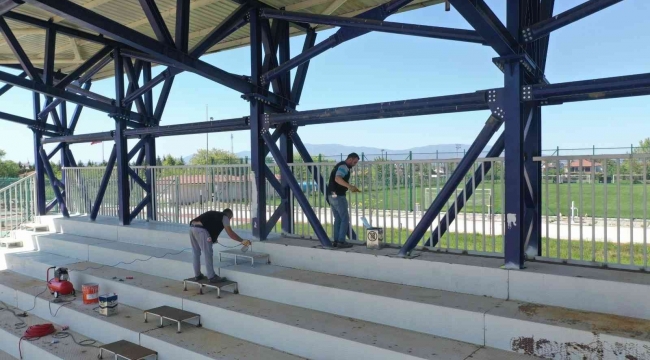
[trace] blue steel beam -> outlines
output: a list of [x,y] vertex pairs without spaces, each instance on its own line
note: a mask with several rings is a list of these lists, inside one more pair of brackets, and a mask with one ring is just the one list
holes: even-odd
[[[169,95],[174,81],[174,77],[169,77],[171,78],[166,79],[164,84],[161,90],[157,104],[154,113],[153,117],[156,122],[159,123],[163,113],[168,100]],[[141,89],[145,87],[144,85]]]
[[523,87],[523,101],[538,101],[543,103],[579,101],[601,99],[610,97],[616,97],[646,95],[650,89],[650,73],[641,74],[597,79],[553,84],[540,84]]
[[176,5],[175,38],[175,42],[176,48],[183,52],[183,53],[187,53],[189,45],[189,34],[190,12],[190,0],[176,0]]
[[[4,85],[1,89],[0,87],[0,96],[4,95],[4,94],[12,88],[13,88],[13,85],[6,84],[8,85]],[[28,75],[23,71],[18,76],[23,78]]]
[[[310,61],[307,61],[298,66],[291,91],[291,100],[297,105],[300,101],[301,95],[303,90],[309,66]],[[315,30],[311,29],[306,33],[302,53],[306,53],[315,45],[316,35]]]
[[[36,215],[46,215],[45,183],[44,178],[45,171],[40,156],[40,150],[42,147],[42,141],[43,139],[42,130],[36,129],[32,129],[33,131],[34,160],[35,175]],[[33,92],[33,114],[35,123],[38,118],[38,114],[40,110],[40,94]]]
[[147,194],[144,198],[134,209],[129,215],[129,223],[131,223],[138,215],[144,208],[147,204],[151,202],[151,195]]
[[[505,120],[505,155],[504,159],[505,185],[506,190],[504,208],[506,226],[504,236],[504,260],[506,269],[523,269],[525,261],[525,244],[527,235],[534,225],[534,210],[528,206],[526,196],[527,187],[525,177],[527,160],[532,161],[533,153],[525,154],[525,148],[532,145],[526,143],[525,134],[526,122],[532,121],[534,109],[534,104],[522,102],[524,95],[522,88],[525,84],[524,66],[521,62],[514,60],[505,65],[503,97],[501,104],[507,116]],[[531,0],[508,3],[506,15],[508,30],[512,36],[518,36],[522,26],[526,26],[522,9],[529,8],[532,4]]]
[[284,199],[287,197],[282,185],[277,179],[275,175],[266,164],[265,166],[265,176],[266,178],[272,186],[278,193],[280,197],[280,198]]
[[[129,168],[128,158],[127,139],[124,133],[126,129],[126,118],[119,115],[114,115],[115,125],[115,131],[114,136],[116,153],[118,200],[118,217],[121,225],[130,225],[130,197],[129,176],[128,172]],[[117,103],[121,104],[125,95],[123,58],[120,53],[120,49],[116,48],[113,54],[115,73],[115,93]]]
[[454,7],[496,52],[501,56],[515,55],[519,54],[519,47],[516,38],[509,33],[503,24],[483,0],[449,0]]
[[288,165],[283,158],[280,150],[273,141],[269,132],[264,130],[261,135],[264,140],[281,172],[281,176],[286,179],[288,184],[291,189],[295,199],[297,200],[313,229],[315,234],[320,241],[323,247],[327,248],[331,248],[332,246],[331,242],[309,202],[292,173]]
[[[298,152],[303,160],[305,164],[314,163],[314,161],[306,147],[298,135],[296,131],[290,131],[289,136],[291,137],[295,147]],[[325,179],[319,171],[318,167],[314,166],[307,166],[308,171],[312,174],[315,182],[320,185],[320,191],[324,196],[327,203],[329,206],[329,201],[326,190],[327,186]],[[357,236],[356,232],[352,229],[351,222],[348,225],[350,231],[345,231],[348,237],[353,240],[357,240]]]
[[[285,205],[288,201],[284,199],[281,199],[281,201],[279,205],[269,219],[268,222],[266,237],[269,235],[277,223],[277,222],[281,217],[284,213],[284,209]],[[284,229],[284,224],[283,227]]]
[[149,194],[151,193],[151,188],[132,168],[128,168],[128,173],[131,178],[144,190]]
[[[172,65],[191,72],[218,83],[241,93],[246,94],[255,92],[255,86],[250,83],[240,76],[234,75],[196,58],[188,55],[184,51],[173,48],[106,17],[98,14],[68,0],[24,0],[29,4],[59,16],[77,25],[97,32],[103,35],[117,40],[125,45],[158,57]],[[288,105],[288,101],[276,94],[270,93],[267,95],[272,103],[277,106],[284,107]],[[177,47],[183,46],[183,42],[176,41]]]
[[[276,31],[272,30],[268,20],[261,20],[260,24],[262,31],[262,36],[265,58],[263,64],[263,72],[268,71],[268,69],[276,68],[278,64],[277,52],[279,43],[277,35],[278,22],[274,22],[274,28]],[[271,81],[274,93],[282,93],[281,91],[284,87],[281,78],[276,78]],[[265,89],[268,90],[269,83],[265,84]]]
[[136,144],[128,153],[127,157],[128,161],[131,161],[136,154],[141,150],[144,145],[146,141],[146,137],[144,137],[140,139]]
[[154,0],[139,0],[141,6],[153,30],[156,37],[159,41],[168,45],[175,45],[171,34],[167,27],[165,22],[159,11],[157,6]]
[[91,208],[90,218],[92,221],[96,220],[100,208],[103,201],[104,196],[110,180],[116,160],[116,146],[114,145],[113,147],[107,163],[106,169],[102,178],[95,201]]
[[[82,105],[108,114],[115,113],[119,113],[123,110],[116,106],[104,103],[104,102],[92,99],[66,91],[57,88],[53,86],[49,86],[42,83],[39,79],[35,81],[34,80],[24,79],[17,76],[0,71],[0,82],[8,83],[18,87],[33,91],[41,94],[58,98],[73,103]],[[129,113],[128,116],[133,120],[141,122],[145,121],[148,117],[135,113]]]
[[[59,110],[61,125],[62,129],[67,129],[68,125],[67,104],[64,102],[59,105]],[[68,159],[67,153],[69,146],[65,143],[58,144],[62,146],[60,157],[61,168],[66,168],[70,166]],[[65,185],[66,181],[66,175],[65,171],[62,171],[61,176],[61,180]]]
[[[319,55],[327,50],[337,46],[342,43],[368,33],[369,30],[345,27],[342,27],[334,34],[322,42],[312,47],[307,51],[300,54],[276,68],[269,71],[262,75],[262,83],[267,83],[285,73]],[[396,12],[402,7],[413,1],[411,0],[391,0],[391,1],[378,7],[369,10],[356,16],[356,18],[378,20],[382,20]]]
[[[112,61],[112,56],[108,56],[106,55],[100,59],[88,70],[78,76],[74,74],[78,69],[61,80],[55,86],[54,88],[65,89],[74,84],[83,84],[89,82],[92,77],[109,63]],[[41,117],[54,110],[58,104],[64,101],[58,98],[43,109],[39,115]],[[96,54],[108,52],[112,52],[112,48],[108,47],[105,47]],[[93,57],[81,65],[89,64],[91,60],[95,60],[95,55]],[[82,89],[87,91],[89,90],[82,87]]]
[[[279,64],[283,64],[290,60],[290,29],[289,22],[283,21],[274,21],[274,25],[277,25],[278,30],[277,43],[278,48],[279,52]],[[291,98],[291,72],[287,72],[280,78],[283,86],[281,93],[286,97]]]
[[44,169],[49,177],[51,185],[59,205],[59,208],[61,212],[65,217],[69,217],[69,213],[65,204],[65,201],[57,183],[57,180],[55,176],[51,166],[47,158],[47,155],[42,147],[39,151],[40,158],[43,164]]
[[[78,79],[80,79],[79,83],[83,83],[88,80],[110,62],[112,57],[109,55],[112,51],[112,47],[105,46],[96,53],[55,85],[56,88],[64,89]],[[95,67],[102,59],[107,59],[102,62],[100,67]],[[88,72],[90,76],[84,76],[82,79],[82,75],[86,74]]]
[[[248,23],[248,13],[251,5],[245,4],[239,7],[223,21],[218,25],[196,45],[190,51],[189,56],[198,58],[206,53],[210,48],[218,43],[243,26]],[[135,97],[139,96],[167,79],[172,78],[185,70],[174,68],[168,68],[162,72],[150,81],[145,83],[141,88],[125,98],[127,102],[132,101]]]
[[47,157],[48,161],[59,151],[64,147],[62,146],[66,143],[59,143],[48,155],[47,153]]
[[[274,24],[277,28],[276,36],[275,40],[277,44],[279,52],[279,64],[286,63],[290,58],[290,33],[289,22],[285,21],[274,20]],[[276,212],[281,210],[282,226],[282,230],[286,233],[293,233],[294,216],[289,199],[291,190],[286,179],[282,178],[281,183],[283,191],[279,193],[284,195],[285,202],[280,204]],[[280,126],[280,128],[275,130],[280,132],[280,149],[283,159],[288,163],[294,163],[294,147],[292,139],[287,130],[281,131],[285,128],[289,128],[293,132],[293,127],[284,126]],[[291,73],[287,72],[278,78],[281,87],[280,92],[286,97],[291,97]],[[271,221],[275,218],[271,217],[269,228],[275,224]]]
[[25,125],[43,130],[51,131],[57,133],[61,131],[61,129],[53,125],[49,124],[44,124],[40,122],[8,113],[0,112],[0,119],[16,123]]
[[483,44],[485,41],[476,31],[432,26],[400,23],[369,19],[353,18],[338,16],[293,12],[271,9],[262,9],[261,14],[262,18],[275,19],[289,21],[297,21],[342,27],[357,28],[372,31],[415,36]]
[[490,116],[485,125],[458,165],[456,169],[451,175],[433,202],[429,207],[399,252],[399,256],[408,256],[411,252],[418,244],[434,220],[438,216],[449,199],[455,192],[467,173],[470,169],[496,131],[501,127],[503,120],[494,116]]
[[[261,240],[266,240],[265,236],[267,233],[266,186],[265,165],[265,145],[262,136],[263,132],[267,130],[264,127],[264,105],[261,101],[251,100],[250,102],[251,170],[254,177],[254,185],[257,191],[254,199],[252,199],[254,207],[252,205],[252,226],[253,236],[257,237]],[[254,8],[249,10],[250,32],[250,48],[251,80],[254,85],[259,85],[262,68],[262,33],[260,21],[258,14],[258,9]],[[270,147],[274,144],[266,144]]]
[[[69,131],[70,133],[74,133],[76,126],[77,125],[80,118],[81,113],[83,109],[83,105],[77,104],[73,113],[70,123],[69,127]],[[85,90],[90,90],[90,88],[92,84],[90,80],[85,83],[81,86]]]
[[[129,90],[134,91],[139,88],[138,82],[139,80],[140,74],[137,74],[130,58],[124,56],[124,69],[127,75],[129,82]],[[134,102],[135,102],[137,110],[139,114],[144,114],[149,115],[146,111],[144,102],[141,97],[137,97]],[[127,103],[121,105],[127,105]]]
[[608,7],[623,1],[624,0],[589,0],[564,12],[529,26],[523,28],[521,32],[524,42],[531,42],[548,35],[552,32],[579,20],[589,16]]
[[[472,178],[466,182],[465,188],[456,198],[454,202],[439,222],[439,225],[431,233],[431,235],[425,246],[436,246],[441,238],[445,235],[449,225],[456,219],[456,215],[460,213],[466,202],[473,195],[474,189],[478,187],[483,180],[484,175],[488,174],[492,167],[492,162],[488,161],[489,162],[483,162],[479,165]],[[504,149],[505,144],[503,132],[487,154],[485,158],[495,158],[500,156]]]
[[271,125],[277,125],[286,122],[290,122],[296,126],[346,121],[361,120],[394,116],[405,116],[400,114],[412,111],[430,111],[429,113],[462,111],[466,107],[471,107],[468,111],[488,109],[487,91],[476,91],[478,92],[453,95],[377,103],[298,112],[271,114],[266,115]]
[[[46,29],[43,74],[43,80],[46,86],[54,86],[54,64],[55,58],[56,36],[56,32],[51,28]],[[52,110],[52,115],[54,122],[57,126],[62,127],[60,120],[56,114],[56,110]],[[49,96],[45,96],[46,102],[45,101],[46,106],[52,102],[53,98]],[[43,117],[40,118],[43,123],[47,122],[47,114]]]
[[[154,136],[147,135],[143,150],[140,153],[136,162],[138,166],[142,165],[145,159],[147,167],[145,171],[145,179],[151,190],[155,188],[155,172],[151,167],[156,165],[156,141]],[[150,116],[154,116],[153,103],[153,94],[151,90],[144,93],[145,111]],[[156,214],[156,200],[154,195],[147,204],[147,219],[155,221],[157,219]],[[142,62],[142,71],[143,83],[146,84],[152,79],[151,67],[151,63],[147,62]],[[161,119],[156,119],[155,127],[157,127]]]
[[41,78],[33,65],[24,51],[22,47],[6,22],[4,18],[0,17],[0,29],[8,45],[16,57],[20,64],[23,69],[32,80],[33,81],[42,83]]

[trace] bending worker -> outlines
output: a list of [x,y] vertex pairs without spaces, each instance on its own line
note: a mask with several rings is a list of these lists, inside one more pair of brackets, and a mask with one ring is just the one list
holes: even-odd
[[349,183],[350,175],[350,171],[359,161],[359,156],[355,153],[350,153],[346,160],[336,164],[330,175],[327,192],[329,201],[334,218],[334,238],[333,247],[346,248],[352,247],[352,244],[346,242],[346,236],[348,232],[349,224],[348,202],[346,198],[346,194],[348,190],[359,193],[359,189]]
[[204,253],[208,279],[212,283],[217,283],[223,280],[215,274],[213,263],[213,244],[218,242],[218,238],[221,232],[225,229],[230,238],[241,243],[242,245],[247,246],[251,245],[250,240],[244,240],[233,231],[230,225],[230,220],[234,216],[231,209],[226,209],[221,212],[215,211],[208,211],[202,214],[190,222],[190,236],[193,253],[193,267],[195,275],[194,281],[199,281],[205,278],[201,271],[200,257],[202,252]]

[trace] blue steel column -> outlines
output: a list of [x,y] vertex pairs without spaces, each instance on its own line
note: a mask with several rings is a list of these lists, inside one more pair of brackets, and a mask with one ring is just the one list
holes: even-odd
[[[37,129],[33,129],[34,154],[35,180],[35,187],[36,215],[46,215],[45,177],[44,176],[45,171],[40,160],[40,149],[42,146],[42,131]],[[40,112],[40,94],[33,91],[33,104],[34,118],[36,121],[40,121],[38,115]]]
[[[149,168],[146,172],[146,182],[151,190],[151,198],[147,205],[147,220],[156,220],[155,188],[155,182],[154,178],[155,174],[153,170]],[[156,166],[156,151],[155,136],[148,136],[144,146],[144,152],[147,166]],[[152,90],[148,90],[144,95],[145,108],[148,116],[154,116]],[[151,71],[151,63],[145,62],[143,65],[143,85],[144,85],[151,81],[152,76]],[[154,126],[158,126],[160,119],[155,119],[156,122]]]
[[[265,145],[261,135],[264,130],[264,105],[258,100],[251,98],[250,101],[251,169],[254,179],[253,185],[256,190],[256,194],[252,198],[253,203],[251,207],[252,224],[253,236],[262,240],[266,240],[266,218],[267,214],[266,207],[265,157]],[[261,29],[259,17],[259,9],[255,7],[249,11],[250,19],[251,66],[251,82],[259,89],[261,72],[263,65]]]
[[[542,111],[539,103],[529,102],[531,116],[526,120],[531,122],[525,124],[524,140],[524,176],[526,192],[525,201],[525,212],[528,228],[524,251],[527,257],[542,256],[542,175],[541,162],[536,162],[531,159],[542,154]],[[543,75],[545,70],[550,35],[544,38],[526,45],[526,51],[533,56],[534,60],[539,66]],[[552,18],[555,0],[541,0],[539,8],[533,6],[532,13],[525,20],[531,23],[538,23]]]
[[[524,267],[524,245],[526,234],[524,203],[524,150],[523,143],[525,123],[524,106],[522,102],[521,90],[524,83],[524,73],[522,64],[518,61],[511,61],[505,64],[504,73],[504,100],[503,104],[505,113],[505,188],[509,190],[505,194],[505,204],[506,222],[504,239],[505,265],[506,269],[520,269]],[[520,19],[521,15],[520,6],[526,6],[518,1],[507,2],[507,30],[518,40],[521,24]],[[522,1],[530,4],[528,0]]]
[[[66,143],[61,143],[60,155],[60,159],[62,169],[70,166],[67,154],[69,150],[69,145]],[[61,123],[63,129],[68,129],[67,107],[65,101],[59,105],[59,115]],[[65,171],[62,171],[61,176],[61,181],[64,185],[66,182]]]
[[[291,190],[289,184],[286,179],[282,176],[282,187],[287,200],[282,206],[284,207],[281,219],[282,227],[282,231],[286,233],[293,233],[293,212],[291,206],[290,198]],[[278,21],[279,35],[275,41],[279,42],[279,64],[281,65],[290,59],[289,27],[289,23],[284,21],[273,20]],[[292,139],[288,132],[283,132],[280,138],[280,150],[284,159],[287,163],[294,163],[294,147]],[[281,90],[282,95],[287,98],[291,96],[290,81],[291,72],[285,72],[281,78],[282,89]],[[288,126],[289,131],[295,131]]]
[[[127,139],[124,133],[126,129],[126,117],[121,114],[114,114],[114,118],[116,123],[114,136],[115,142],[117,171],[118,199],[118,216],[121,225],[130,225],[130,191],[128,173],[128,154]],[[123,58],[120,53],[120,49],[114,49],[115,80],[116,103],[121,105],[125,95]]]

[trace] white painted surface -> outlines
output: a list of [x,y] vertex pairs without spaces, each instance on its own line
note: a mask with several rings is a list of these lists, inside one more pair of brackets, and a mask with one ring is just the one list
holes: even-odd
[[[510,271],[510,299],[566,307],[581,310],[598,312],[632,317],[650,320],[650,301],[635,301],[631,299],[650,299],[650,278],[645,274],[637,274],[620,271],[611,271],[607,280],[590,278],[583,276],[589,273],[593,273],[591,269],[567,268],[566,275],[551,274],[539,272],[517,271]],[[625,278],[631,275],[638,277],[645,277],[648,284],[629,282]],[[535,264],[529,264],[528,267],[541,267]]]
[[[481,345],[484,343],[483,332],[483,313],[500,302],[483,297],[461,296],[448,292],[377,282],[355,278],[323,274],[279,267],[259,265],[251,268],[247,262],[237,266],[232,266],[232,261],[219,264],[221,275],[238,282],[241,294],[344,316]],[[151,256],[163,256],[171,250],[114,242],[89,245],[90,261],[111,265],[121,261],[130,262],[136,259],[145,259]],[[190,276],[191,260],[189,252],[161,259],[153,258],[145,262],[137,261],[130,265],[118,265],[122,268],[180,281]],[[53,249],[64,248],[55,245],[66,242],[63,236],[47,238],[54,244]],[[376,291],[380,286],[388,291]],[[83,246],[76,240],[75,245]]]

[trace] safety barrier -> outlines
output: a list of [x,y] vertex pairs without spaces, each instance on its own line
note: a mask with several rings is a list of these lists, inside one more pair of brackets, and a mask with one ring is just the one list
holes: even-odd
[[[648,154],[538,157],[534,160],[541,162],[542,210],[542,254],[538,259],[625,268],[647,268],[647,214]],[[349,236],[363,242],[366,237],[361,218],[366,218],[371,226],[383,228],[385,242],[397,246],[403,244],[458,165],[459,159],[437,159],[432,160],[360,162],[352,171],[350,182],[363,191],[347,195],[350,217]],[[503,256],[506,225],[504,210],[505,196],[503,158],[479,158],[418,245],[434,251]],[[234,211],[233,227],[251,229],[251,201],[253,197],[253,175],[248,164],[236,165],[132,167],[141,178],[152,177],[155,220],[176,223],[187,223],[205,210],[230,208]],[[291,169],[315,213],[331,237],[333,230],[333,217],[324,192],[334,162],[289,164]],[[87,214],[94,201],[104,168],[66,168],[66,196],[71,213]],[[290,196],[291,222],[287,236],[314,239],[315,234],[298,203]],[[117,182],[111,177],[100,211],[102,216],[117,216]],[[271,218],[282,199],[267,180],[267,218]],[[132,179],[131,205],[132,209],[147,195]],[[270,175],[282,184],[279,168],[269,162]],[[280,220],[271,231],[278,233],[283,232]],[[480,182],[471,175],[481,172],[483,176]],[[147,219],[145,208],[138,217]],[[471,188],[471,197],[465,192]]]
[[638,153],[625,155],[568,156],[541,157],[534,159],[542,163],[543,182],[542,195],[543,212],[542,217],[542,232],[546,235],[543,241],[541,260],[559,260],[580,264],[595,264],[617,268],[648,269],[648,183],[650,179],[649,167],[650,154]]
[[9,237],[12,231],[19,229],[21,225],[33,221],[35,210],[35,176],[33,174],[19,180],[4,188],[0,189],[0,237]]

